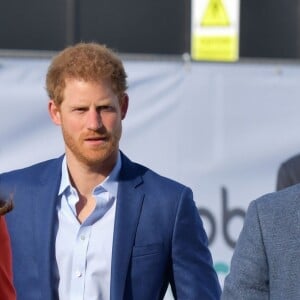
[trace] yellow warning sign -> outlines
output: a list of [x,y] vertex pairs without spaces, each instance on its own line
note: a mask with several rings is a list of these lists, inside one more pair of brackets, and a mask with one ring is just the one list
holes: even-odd
[[240,0],[192,0],[192,6],[191,56],[193,60],[219,61],[233,62],[239,60],[239,14]]
[[203,17],[201,21],[201,26],[230,26],[230,21],[225,8],[223,4],[222,0],[209,0],[208,6],[207,7],[204,13]]

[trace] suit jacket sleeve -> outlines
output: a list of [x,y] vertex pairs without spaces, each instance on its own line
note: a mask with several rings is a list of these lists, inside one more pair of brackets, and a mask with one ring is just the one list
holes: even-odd
[[231,269],[229,274],[225,279],[222,297],[223,300],[234,300],[238,299],[240,300],[244,299],[259,300],[269,299],[268,272],[268,268],[266,255],[261,231],[260,222],[256,201],[253,201],[250,205],[247,212],[243,228],[239,237],[231,262]]
[[16,299],[15,291],[13,285],[11,260],[11,256],[10,241],[6,226],[5,220],[4,217],[0,217],[0,241],[1,245],[0,258],[0,299],[12,300]]
[[220,287],[216,273],[213,268],[212,259],[211,255],[207,247],[207,237],[202,224],[199,214],[192,197],[192,193],[190,189],[185,189],[178,206],[173,235],[172,246],[172,258],[173,278],[170,282],[175,299],[204,299],[220,299]]

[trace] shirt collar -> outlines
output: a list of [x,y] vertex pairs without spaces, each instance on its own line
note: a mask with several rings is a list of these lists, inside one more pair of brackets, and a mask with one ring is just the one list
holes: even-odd
[[[94,195],[104,190],[108,191],[110,194],[116,198],[117,196],[118,183],[118,179],[122,164],[120,150],[118,153],[117,161],[114,167],[108,176],[107,176],[103,182],[98,185],[93,189],[93,193]],[[62,162],[62,170],[61,181],[59,191],[59,196],[72,187],[69,176],[66,159],[65,155]]]

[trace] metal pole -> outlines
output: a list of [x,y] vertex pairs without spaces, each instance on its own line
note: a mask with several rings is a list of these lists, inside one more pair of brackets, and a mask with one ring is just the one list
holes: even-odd
[[76,0],[66,0],[66,12],[65,17],[66,15],[65,23],[65,27],[66,29],[65,34],[66,32],[65,39],[66,46],[68,46],[74,44],[76,41]]

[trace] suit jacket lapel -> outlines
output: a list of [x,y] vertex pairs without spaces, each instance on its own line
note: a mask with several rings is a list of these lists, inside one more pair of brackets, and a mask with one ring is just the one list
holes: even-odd
[[36,235],[38,260],[40,275],[41,285],[40,289],[42,294],[42,299],[55,299],[54,292],[56,288],[56,284],[53,277],[54,271],[53,267],[55,266],[55,233],[57,222],[56,211],[57,197],[60,182],[61,172],[61,165],[62,159],[59,159],[48,165],[41,176],[39,185],[35,186],[32,192],[33,197],[36,197],[35,202],[36,204],[34,218],[34,228]]
[[137,227],[144,197],[144,194],[139,187],[142,183],[142,177],[138,175],[134,168],[134,165],[122,154],[122,167],[119,184],[114,230],[112,255],[111,280],[111,300],[116,300],[123,299],[127,274]]

